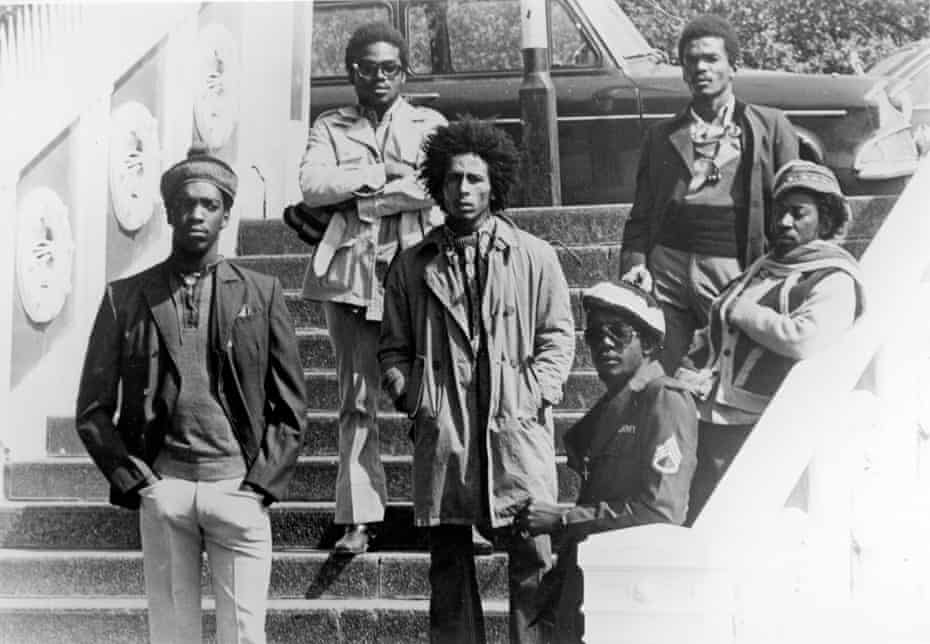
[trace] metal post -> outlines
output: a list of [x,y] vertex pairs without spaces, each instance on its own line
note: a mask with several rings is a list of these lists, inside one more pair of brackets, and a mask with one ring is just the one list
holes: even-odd
[[548,31],[547,0],[521,0],[522,50],[524,69],[524,79],[519,91],[522,122],[522,139],[524,151],[522,206],[561,205],[561,193],[556,95],[551,77],[548,44]]

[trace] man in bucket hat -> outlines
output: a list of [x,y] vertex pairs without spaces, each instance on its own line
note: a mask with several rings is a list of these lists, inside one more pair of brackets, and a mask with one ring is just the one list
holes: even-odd
[[631,284],[602,282],[585,291],[581,300],[587,316],[585,336],[598,374],[609,390],[583,418],[566,432],[564,439],[569,466],[581,475],[581,488],[576,506],[568,509],[534,499],[515,520],[515,527],[532,535],[561,532],[562,543],[557,566],[549,573],[539,593],[540,619],[555,621],[557,643],[581,643],[585,624],[581,613],[583,582],[577,563],[577,543],[592,533],[658,522],[681,524],[685,519],[692,475],[696,467],[697,414],[692,396],[684,384],[666,376],[657,357],[666,331],[662,310],[651,296]]
[[267,595],[271,565],[270,505],[284,496],[302,444],[305,421],[304,383],[293,329],[278,280],[229,263],[217,254],[217,246],[236,194],[237,176],[226,163],[198,147],[164,173],[160,186],[172,232],[170,257],[147,270],[108,284],[91,333],[78,394],[76,425],[88,452],[111,484],[110,502],[139,512],[150,639],[154,644],[201,644],[201,551],[207,551],[216,599],[217,641],[263,644]]

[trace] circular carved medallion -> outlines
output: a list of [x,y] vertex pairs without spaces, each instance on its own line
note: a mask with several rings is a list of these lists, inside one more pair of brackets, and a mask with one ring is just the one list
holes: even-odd
[[147,107],[137,102],[127,102],[115,109],[112,114],[110,138],[109,177],[111,200],[115,216],[123,230],[134,232],[143,226],[153,213],[158,195],[158,185],[161,169],[161,154],[158,136],[158,123]]
[[197,66],[194,102],[194,121],[198,134],[211,150],[222,148],[228,141],[236,125],[238,117],[240,69],[237,44],[231,32],[222,25],[214,23],[204,27],[199,34],[196,61]]
[[57,193],[46,187],[32,189],[20,202],[16,246],[16,271],[21,301],[27,315],[34,323],[46,323],[52,320],[59,314],[71,290],[72,280],[73,238],[68,213],[68,209]]

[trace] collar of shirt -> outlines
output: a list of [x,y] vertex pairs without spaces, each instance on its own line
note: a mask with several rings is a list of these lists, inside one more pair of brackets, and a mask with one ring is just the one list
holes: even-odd
[[457,249],[462,249],[466,246],[476,246],[478,250],[478,256],[483,258],[487,256],[492,243],[495,237],[496,225],[496,218],[492,215],[487,218],[479,227],[476,231],[470,234],[462,236],[456,236],[448,226],[442,226],[442,246],[447,253],[454,254]]
[[399,96],[388,108],[379,120],[377,111],[373,108],[364,106],[359,103],[358,108],[361,115],[371,124],[373,129],[377,132],[384,127],[391,121],[393,113],[396,109],[401,99]]
[[733,114],[735,106],[735,96],[731,95],[726,104],[720,108],[715,117],[710,121],[706,121],[694,111],[693,106],[689,107],[689,113],[692,123],[690,127],[691,139],[696,143],[718,140],[727,134],[735,138],[740,135],[739,129],[733,122]]
[[225,258],[218,256],[215,260],[198,271],[183,271],[177,263],[169,259],[167,263],[167,271],[172,291],[176,291],[181,288],[187,286],[194,286],[204,277],[214,273],[218,264]]

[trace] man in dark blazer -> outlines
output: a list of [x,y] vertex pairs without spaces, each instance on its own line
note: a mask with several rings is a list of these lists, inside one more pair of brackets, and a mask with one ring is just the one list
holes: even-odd
[[111,484],[110,501],[117,506],[139,510],[151,643],[201,643],[201,551],[207,550],[216,600],[217,639],[221,642],[265,643],[264,623],[271,562],[271,532],[268,506],[283,496],[294,469],[306,426],[303,376],[294,333],[278,280],[228,263],[217,252],[218,237],[228,221],[238,179],[228,164],[194,147],[186,158],[165,172],[160,187],[172,232],[172,253],[163,263],[108,285],[90,337],[77,400],[77,430],[90,455]]
[[748,104],[738,101],[732,91],[739,49],[736,33],[724,19],[715,15],[699,16],[686,25],[677,44],[683,76],[692,93],[691,103],[681,114],[652,126],[646,133],[641,150],[634,203],[624,230],[621,258],[621,278],[653,292],[664,309],[667,331],[661,359],[666,370],[672,374],[691,342],[694,331],[705,326],[711,300],[765,250],[765,233],[774,175],[781,166],[799,156],[798,136],[781,110]]

